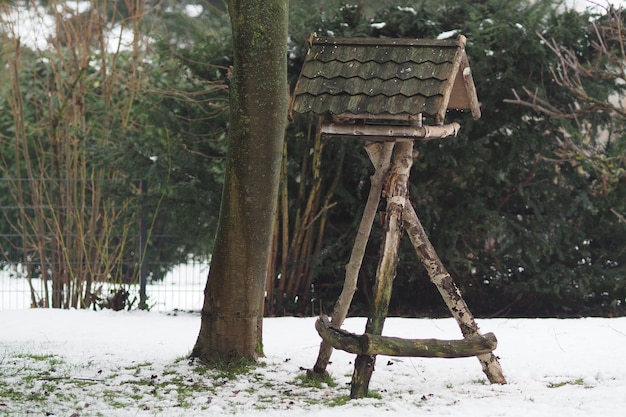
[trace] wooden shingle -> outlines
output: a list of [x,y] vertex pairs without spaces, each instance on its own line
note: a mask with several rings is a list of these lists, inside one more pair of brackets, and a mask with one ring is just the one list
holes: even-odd
[[401,39],[379,38],[340,38],[312,37],[309,50],[292,98],[291,112],[339,115],[354,119],[389,119],[408,120],[420,114],[433,119],[436,125],[443,123],[447,109],[470,111],[475,119],[480,117],[480,110],[465,50],[465,36],[452,40]]

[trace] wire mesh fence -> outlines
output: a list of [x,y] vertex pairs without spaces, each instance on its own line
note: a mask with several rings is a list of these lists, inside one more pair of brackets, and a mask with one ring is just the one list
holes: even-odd
[[[209,266],[207,262],[191,261],[174,266],[166,273],[163,279],[153,280],[149,277],[146,286],[146,308],[152,311],[158,311],[169,312],[178,310],[185,311],[199,311],[202,307],[205,285],[208,274]],[[46,283],[38,278],[28,280],[24,275],[23,266],[19,264],[5,264],[0,270],[0,310],[29,308],[38,306],[33,304],[33,292],[35,300],[41,299],[42,294],[47,291],[51,291],[51,282]],[[94,294],[102,300],[112,297],[121,290],[129,292],[125,308],[138,308],[140,284],[120,284],[103,282],[94,285]],[[96,301],[91,307],[97,309],[101,308]]]
[[181,310],[199,310],[202,304],[204,287],[208,273],[208,263],[183,255],[176,237],[155,233],[156,211],[148,205],[149,194],[146,181],[124,181],[113,179],[0,178],[0,309],[15,309],[37,307],[78,308],[111,308],[116,310],[136,308],[164,311]]

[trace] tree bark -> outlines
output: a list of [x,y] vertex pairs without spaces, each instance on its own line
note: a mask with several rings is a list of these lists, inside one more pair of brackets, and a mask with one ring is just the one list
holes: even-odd
[[[383,144],[369,142],[366,146],[366,150],[375,167],[375,172],[371,179],[371,187],[348,264],[346,266],[346,273],[342,291],[335,304],[331,317],[332,326],[339,329],[346,318],[352,299],[357,287],[358,277],[380,199],[385,178],[388,174],[394,143],[390,142]],[[313,371],[313,375],[325,375],[327,366],[332,354],[333,346],[323,339]]]
[[419,339],[406,339],[394,337],[386,337],[368,334],[358,335],[338,329],[332,327],[327,317],[323,316],[316,321],[315,327],[323,340],[334,348],[340,349],[350,353],[361,355],[376,355],[381,354],[390,356],[407,357],[457,358],[474,356],[492,352],[497,346],[497,341],[495,336],[492,332],[485,335],[475,335],[459,340]]
[[214,251],[206,287],[199,334],[191,356],[209,360],[257,359],[262,353],[262,322],[265,282],[269,261],[282,151],[288,99],[286,71],[287,47],[287,2],[280,0],[231,0],[228,4],[233,34],[234,62],[230,88],[230,122],[226,176]]
[[[392,165],[384,187],[384,192],[387,202],[385,221],[385,232],[381,246],[381,257],[377,269],[374,290],[373,308],[368,318],[365,332],[374,335],[381,335],[385,319],[387,315],[389,302],[391,297],[393,281],[396,275],[399,243],[402,233],[402,215],[404,208],[408,204],[408,182],[412,160],[412,142],[397,142],[395,146]],[[351,386],[351,398],[362,398],[367,396],[369,383],[374,367],[375,355],[362,354],[357,356]]]

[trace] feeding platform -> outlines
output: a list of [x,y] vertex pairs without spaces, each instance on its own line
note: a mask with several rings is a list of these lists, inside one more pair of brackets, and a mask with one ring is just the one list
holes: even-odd
[[[357,354],[351,388],[351,398],[366,397],[376,355],[442,357],[477,356],[490,383],[506,383],[497,357],[492,353],[497,343],[494,334],[482,335],[470,311],[453,280],[436,253],[408,198],[408,181],[412,163],[414,142],[455,136],[461,127],[458,122],[445,123],[446,115],[451,111],[469,113],[475,120],[482,115],[465,48],[466,37],[449,40],[371,38],[333,38],[312,36],[309,41],[309,49],[290,104],[290,114],[312,112],[325,118],[318,128],[327,137],[357,137],[364,140],[365,148],[375,168],[371,181],[370,192],[346,272],[343,289],[330,318],[321,317],[315,324],[322,341],[318,358],[312,372],[316,374],[325,373],[333,347]],[[461,330],[463,340],[405,339],[381,336],[397,269],[399,240],[406,230],[417,255]],[[358,275],[380,199],[387,200],[380,259],[377,268],[371,308],[364,335],[356,335],[340,330],[356,288]]]

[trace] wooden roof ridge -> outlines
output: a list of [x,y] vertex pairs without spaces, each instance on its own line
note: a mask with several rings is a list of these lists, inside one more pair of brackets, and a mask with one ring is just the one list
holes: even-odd
[[465,52],[466,38],[460,34],[456,39],[378,38],[313,37],[309,38],[309,49],[290,103],[290,114],[309,112],[320,114],[349,115],[353,118],[370,119],[379,118],[404,120],[422,114],[435,120],[436,125],[443,123],[446,111],[452,109],[471,111],[474,118],[480,118],[480,109],[467,56]]
[[363,37],[321,37],[311,36],[309,39],[309,45],[319,44],[332,45],[377,46],[414,46],[447,47],[465,47],[467,39],[464,35],[460,35],[454,39],[439,39],[417,38],[385,38]]

